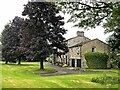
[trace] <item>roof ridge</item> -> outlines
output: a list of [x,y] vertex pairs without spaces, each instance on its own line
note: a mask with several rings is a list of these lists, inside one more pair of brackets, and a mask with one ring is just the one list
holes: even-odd
[[[80,36],[77,36],[70,38],[65,41],[67,41],[73,39],[77,37],[82,37]],[[91,40],[91,39],[85,36],[81,36],[90,40]]]
[[69,47],[75,47],[86,44],[86,43],[96,40],[98,40],[103,43],[109,46],[108,44],[97,38],[87,41],[79,43],[75,45]]

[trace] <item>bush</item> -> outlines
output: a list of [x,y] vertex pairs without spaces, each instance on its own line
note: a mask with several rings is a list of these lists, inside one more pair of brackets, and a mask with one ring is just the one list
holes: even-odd
[[94,52],[87,52],[89,53],[85,53],[85,57],[88,68],[107,68],[108,55],[104,54],[106,53]]
[[61,67],[69,67],[67,66],[69,65],[65,64]]
[[97,77],[92,78],[91,82],[93,82],[103,84],[119,84],[120,82],[120,78],[118,77],[117,77],[113,76],[115,77],[111,76],[103,75],[105,76]]

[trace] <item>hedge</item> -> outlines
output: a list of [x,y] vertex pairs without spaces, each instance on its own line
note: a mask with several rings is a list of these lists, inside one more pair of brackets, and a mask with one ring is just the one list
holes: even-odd
[[109,58],[107,54],[98,52],[88,52],[84,54],[88,68],[107,68],[107,64],[108,58]]

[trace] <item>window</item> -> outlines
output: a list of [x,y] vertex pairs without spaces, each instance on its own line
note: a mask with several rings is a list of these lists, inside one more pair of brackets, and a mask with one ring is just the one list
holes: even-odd
[[95,52],[96,51],[96,47],[92,47],[92,52]]
[[71,52],[73,52],[73,48],[71,48]]
[[77,54],[80,54],[80,50],[81,51],[79,46],[78,48],[77,46]]

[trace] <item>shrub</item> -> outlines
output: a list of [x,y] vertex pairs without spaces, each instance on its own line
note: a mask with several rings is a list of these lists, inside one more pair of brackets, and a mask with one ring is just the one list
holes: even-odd
[[88,68],[107,68],[108,55],[104,53],[96,52],[87,52],[86,54],[85,52],[85,57]]
[[65,64],[61,67],[69,67],[67,66],[69,65]]
[[105,76],[97,77],[92,78],[91,82],[93,82],[103,84],[119,84],[120,82],[120,78],[119,77],[111,76],[103,75]]

